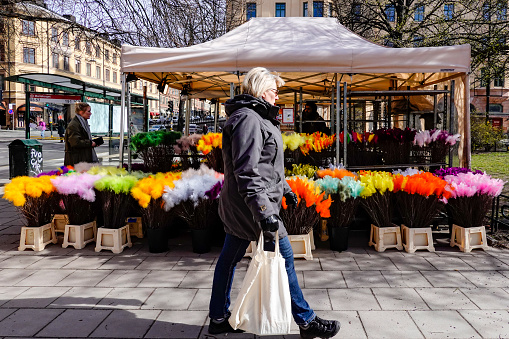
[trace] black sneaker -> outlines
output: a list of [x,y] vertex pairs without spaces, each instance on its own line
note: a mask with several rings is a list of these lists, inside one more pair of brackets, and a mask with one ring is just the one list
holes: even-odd
[[316,316],[309,324],[307,328],[300,327],[300,332],[301,338],[306,339],[320,338],[322,339],[331,338],[339,332],[340,328],[340,322],[333,320],[326,320],[322,319]]
[[226,319],[219,323],[216,322],[211,319],[209,323],[209,325],[208,330],[209,334],[232,333],[243,333],[244,331],[240,329],[234,330],[228,321],[228,317]]

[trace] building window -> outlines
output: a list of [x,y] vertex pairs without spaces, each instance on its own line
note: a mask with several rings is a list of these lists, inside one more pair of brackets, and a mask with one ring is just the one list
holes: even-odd
[[79,36],[76,36],[75,39],[74,44],[75,50],[81,50],[81,41]]
[[63,59],[63,67],[64,71],[70,71],[69,62],[69,56],[65,56],[64,54]]
[[413,39],[413,47],[421,47],[423,44],[424,38],[421,36],[414,36]]
[[454,15],[454,4],[452,3],[448,3],[444,5],[444,14],[445,20],[452,20]]
[[489,112],[496,113],[503,113],[503,106],[500,104],[489,104]]
[[29,91],[32,92],[36,92],[37,89],[35,85],[29,85]]
[[86,75],[90,77],[91,77],[91,65],[92,64],[88,63],[86,65]]
[[361,17],[361,4],[359,3],[353,3],[352,6],[352,20],[355,22],[359,22]]
[[251,18],[255,18],[256,16],[256,3],[252,3],[252,2],[246,4],[246,20],[250,20]]
[[105,50],[104,53],[105,60],[108,61],[110,60],[109,55],[109,50]]
[[327,12],[329,12],[328,16],[331,17],[333,17],[333,7],[332,3],[329,3],[328,5],[329,11]]
[[5,61],[5,45],[2,43],[0,43],[0,61]]
[[494,87],[504,87],[505,83],[505,75],[503,70],[499,69],[496,73],[493,80],[494,82]]
[[51,41],[55,43],[58,43],[58,29],[54,27],[53,27],[51,31]]
[[423,21],[424,17],[425,6],[422,4],[418,4],[416,7],[414,14],[414,21],[420,22]]
[[68,32],[63,32],[62,35],[62,42],[63,46],[69,46],[69,36]]
[[101,79],[101,68],[100,66],[96,66],[96,77],[97,79]]
[[149,93],[152,93],[153,87],[152,88],[152,83],[150,83],[149,86]]
[[117,54],[115,53],[113,53],[112,58],[112,63],[115,64],[117,63]]
[[59,67],[59,54],[57,53],[52,53],[52,64],[53,68],[54,68],[58,69]]
[[308,11],[308,2],[303,2],[303,17],[307,17],[309,16]]
[[498,21],[503,21],[507,20],[507,4],[504,2],[502,1],[497,4],[497,8],[496,15]]
[[100,58],[101,54],[101,51],[99,45],[96,45],[95,50],[95,56],[96,58]]
[[106,81],[110,81],[110,71],[111,70],[107,69],[105,71],[105,79]]
[[35,22],[33,21],[23,20],[22,23],[22,32],[24,35],[35,36]]
[[81,72],[81,61],[78,59],[76,59],[75,62],[75,73],[80,74]]
[[117,72],[113,72],[112,78],[112,82],[117,83]]
[[489,21],[491,20],[491,8],[490,3],[486,2],[485,2],[482,7],[482,15],[484,20]]
[[286,3],[276,3],[275,6],[276,6],[275,17],[285,17],[286,15]]
[[324,2],[322,1],[313,1],[313,17],[323,17],[324,15]]
[[395,22],[395,14],[396,16],[395,10],[395,6],[393,5],[386,5],[385,10],[385,15],[387,19],[387,21],[391,22]]

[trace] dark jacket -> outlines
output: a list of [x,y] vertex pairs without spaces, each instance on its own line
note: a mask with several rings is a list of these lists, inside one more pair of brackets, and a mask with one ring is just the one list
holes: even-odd
[[64,135],[66,130],[65,121],[61,119],[59,119],[57,123],[57,128],[59,136],[60,135]]
[[[251,241],[258,240],[261,230],[260,221],[274,214],[279,215],[283,194],[292,191],[284,178],[284,166],[283,143],[279,127],[279,123],[276,119],[279,109],[262,99],[244,94],[229,100],[225,103],[226,112],[229,117],[224,126],[222,140],[222,149],[224,164],[224,185],[221,192],[219,203],[219,213],[224,224],[226,233]],[[280,239],[288,234],[280,219],[279,228]]]
[[64,141],[65,139],[65,147],[64,164],[65,166],[70,165],[72,166],[80,162],[93,162],[92,147],[92,140],[90,140],[87,131],[83,127],[77,117],[76,115],[69,123],[65,132]]

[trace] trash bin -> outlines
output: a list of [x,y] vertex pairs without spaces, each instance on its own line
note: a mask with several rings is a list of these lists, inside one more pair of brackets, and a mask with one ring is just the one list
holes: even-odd
[[42,145],[38,140],[24,139],[16,139],[9,144],[9,175],[10,179],[17,176],[35,176],[43,171],[43,164]]

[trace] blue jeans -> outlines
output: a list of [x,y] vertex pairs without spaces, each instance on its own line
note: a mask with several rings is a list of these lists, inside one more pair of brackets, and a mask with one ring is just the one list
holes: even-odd
[[[230,294],[236,265],[243,257],[250,243],[251,242],[226,233],[224,245],[215,267],[211,297],[209,308],[209,316],[213,319],[218,319],[230,317],[229,307],[231,303]],[[297,325],[307,325],[316,315],[304,298],[300,288],[294,266],[293,251],[288,237],[279,240],[281,254],[285,260],[285,265],[288,276],[291,299],[292,313],[294,319]],[[266,250],[274,250],[275,242],[266,242],[264,246]]]

